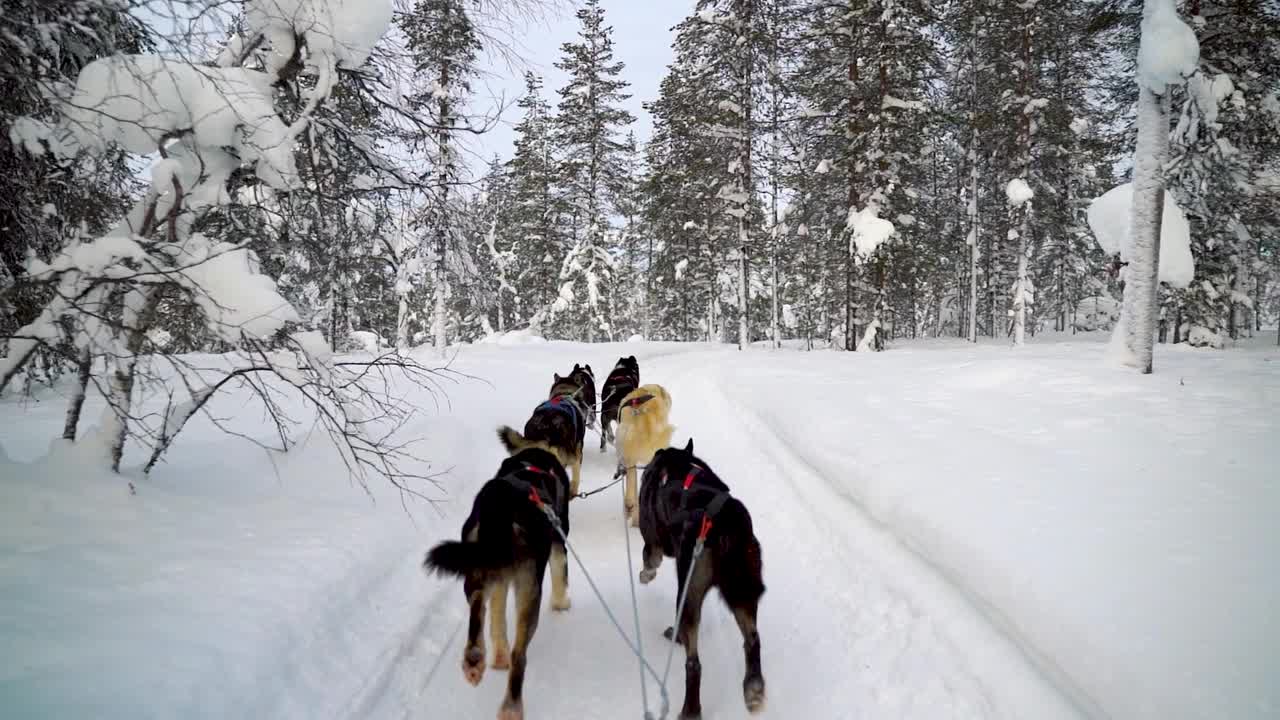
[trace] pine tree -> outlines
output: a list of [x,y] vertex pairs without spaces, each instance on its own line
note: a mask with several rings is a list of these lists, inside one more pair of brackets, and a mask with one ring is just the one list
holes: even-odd
[[626,146],[621,133],[635,118],[620,105],[631,96],[625,93],[628,84],[620,78],[625,65],[614,60],[612,28],[605,24],[604,12],[598,0],[589,0],[576,14],[580,23],[579,42],[562,45],[562,59],[555,64],[570,76],[567,85],[559,90],[560,100],[554,125],[554,140],[560,163],[559,176],[564,183],[572,219],[573,247],[562,266],[560,312],[566,311],[575,286],[586,293],[586,306],[577,309],[581,334],[591,341],[599,330],[612,336],[612,329],[599,292],[602,282],[607,282],[611,272],[607,243],[611,198],[617,198],[624,169]]
[[517,259],[514,269],[519,272],[511,280],[518,303],[514,310],[514,319],[532,324],[533,331],[542,332],[541,326],[555,298],[555,285],[548,280],[556,276],[566,251],[562,222],[565,212],[563,200],[555,184],[557,168],[553,153],[550,105],[541,97],[542,79],[531,73],[525,73],[526,91],[516,105],[525,113],[516,128],[515,154],[505,167],[512,198],[498,232]]
[[[447,341],[447,301],[450,295],[450,254],[466,241],[457,232],[456,210],[451,193],[453,188],[463,181],[458,134],[465,124],[463,113],[476,71],[476,58],[481,49],[480,41],[463,0],[418,0],[413,9],[402,21],[418,71],[431,79],[430,89],[419,94],[412,105],[426,110],[433,128],[428,156],[433,169],[433,184],[429,191],[422,224],[432,243],[433,333],[436,350],[444,352]],[[466,271],[466,256],[456,258],[455,270]]]

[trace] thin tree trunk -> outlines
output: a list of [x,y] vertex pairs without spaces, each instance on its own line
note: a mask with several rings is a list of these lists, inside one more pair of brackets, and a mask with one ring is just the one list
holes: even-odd
[[1028,285],[1029,281],[1028,268],[1028,242],[1027,237],[1030,231],[1030,200],[1021,206],[1018,212],[1021,216],[1016,287],[1014,301],[1014,346],[1021,346],[1025,344]]
[[[146,330],[150,326],[160,295],[155,287],[131,288],[125,292],[123,317],[124,355],[115,359],[116,366],[109,379],[109,410],[104,430],[110,443],[109,450],[110,467],[114,473],[119,471],[132,410],[132,392],[135,380],[138,355],[142,348]],[[130,294],[136,295],[134,302],[130,301]]]
[[752,117],[754,112],[752,80],[754,40],[749,36],[753,29],[753,0],[745,0],[739,3],[736,13],[741,30],[740,41],[741,62],[739,84],[741,113],[739,126],[741,135],[739,178],[738,184],[742,199],[738,224],[739,280],[739,307],[738,348],[745,349],[751,343],[749,303],[750,299],[749,258],[751,197],[754,189],[752,178],[751,154],[754,131]]
[[397,290],[398,302],[396,332],[396,344],[398,350],[405,351],[409,349],[408,325],[409,313],[409,308],[407,292]]
[[79,349],[77,360],[77,379],[70,398],[64,424],[63,439],[70,441],[75,441],[77,434],[78,426],[86,396],[88,383],[91,376],[93,357],[87,341],[84,347]]
[[1158,298],[1158,267],[1161,226],[1165,190],[1163,172],[1169,151],[1169,99],[1167,90],[1163,98],[1144,86],[1139,91],[1137,126],[1138,134],[1133,173],[1133,198],[1131,218],[1131,236],[1133,240],[1133,255],[1129,260],[1123,297],[1123,309],[1128,360],[1144,374],[1152,372],[1154,337]]

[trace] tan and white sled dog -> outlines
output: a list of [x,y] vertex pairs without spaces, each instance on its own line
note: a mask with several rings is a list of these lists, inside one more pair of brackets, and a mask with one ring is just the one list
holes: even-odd
[[619,467],[625,471],[624,509],[632,525],[638,527],[637,482],[637,466],[647,465],[657,451],[669,446],[674,428],[669,421],[671,398],[665,388],[656,384],[647,384],[639,387],[625,396],[619,406],[619,422],[615,444],[618,455]]

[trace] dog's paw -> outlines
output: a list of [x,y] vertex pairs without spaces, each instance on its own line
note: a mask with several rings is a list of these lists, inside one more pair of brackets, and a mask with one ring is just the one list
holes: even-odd
[[753,714],[759,713],[764,709],[766,702],[766,695],[765,686],[763,678],[757,677],[747,679],[744,683],[744,699],[747,710]]
[[657,573],[656,569],[646,569],[641,570],[639,574],[639,579],[642,584],[647,584],[655,579]]
[[499,711],[497,716],[498,720],[524,720],[522,704],[518,702],[503,705]]
[[561,612],[568,611],[571,607],[571,600],[567,595],[562,598],[553,598],[551,606],[553,611]]
[[462,668],[466,681],[473,686],[477,686],[482,680],[485,670],[485,660],[483,648],[469,648],[464,655],[462,664]]
[[493,669],[498,670],[508,670],[510,667],[511,659],[509,650],[501,649],[495,650],[492,665]]

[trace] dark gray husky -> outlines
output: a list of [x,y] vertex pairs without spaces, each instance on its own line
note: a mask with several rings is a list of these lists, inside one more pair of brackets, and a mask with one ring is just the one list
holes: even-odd
[[[506,696],[498,714],[499,720],[521,720],[523,716],[522,690],[529,643],[538,625],[543,581],[548,563],[552,569],[552,609],[568,610],[566,548],[543,507],[553,512],[566,536],[569,530],[567,475],[553,454],[541,449],[526,449],[505,460],[493,479],[486,482],[476,496],[471,513],[462,527],[461,540],[442,542],[429,551],[423,564],[427,570],[464,579],[463,591],[470,607],[470,621],[462,668],[467,681],[476,686],[485,672],[485,648],[482,635],[486,598],[490,604],[490,633],[494,648],[493,665],[495,669],[510,669]],[[506,613],[507,589],[514,585],[517,604],[514,649],[507,648]]]
[[537,406],[526,423],[522,434],[507,425],[498,429],[498,437],[508,451],[513,454],[530,447],[542,448],[554,454],[571,473],[571,494],[576,496],[579,491],[583,447],[588,417],[582,403],[583,387],[578,379],[555,374],[548,400]]
[[607,442],[615,442],[614,430],[619,421],[619,410],[622,400],[640,385],[640,370],[635,356],[627,356],[619,359],[601,389],[600,427],[601,433],[600,450],[604,452]]
[[[728,487],[693,452],[692,438],[684,449],[668,448],[657,452],[643,474],[639,497],[639,524],[644,542],[641,583],[652,582],[665,555],[677,559],[677,599],[686,596],[679,628],[668,628],[667,637],[683,644],[686,652],[686,685],[681,720],[695,720],[701,716],[700,690],[701,666],[698,656],[698,629],[705,595],[715,587],[733,613],[743,636],[746,670],[743,684],[745,705],[753,714],[764,707],[766,684],[762,675],[757,617],[759,601],[764,592],[760,544],[754,535],[751,517],[745,505],[730,495]],[[690,574],[696,542],[701,537],[705,542],[704,551]]]

